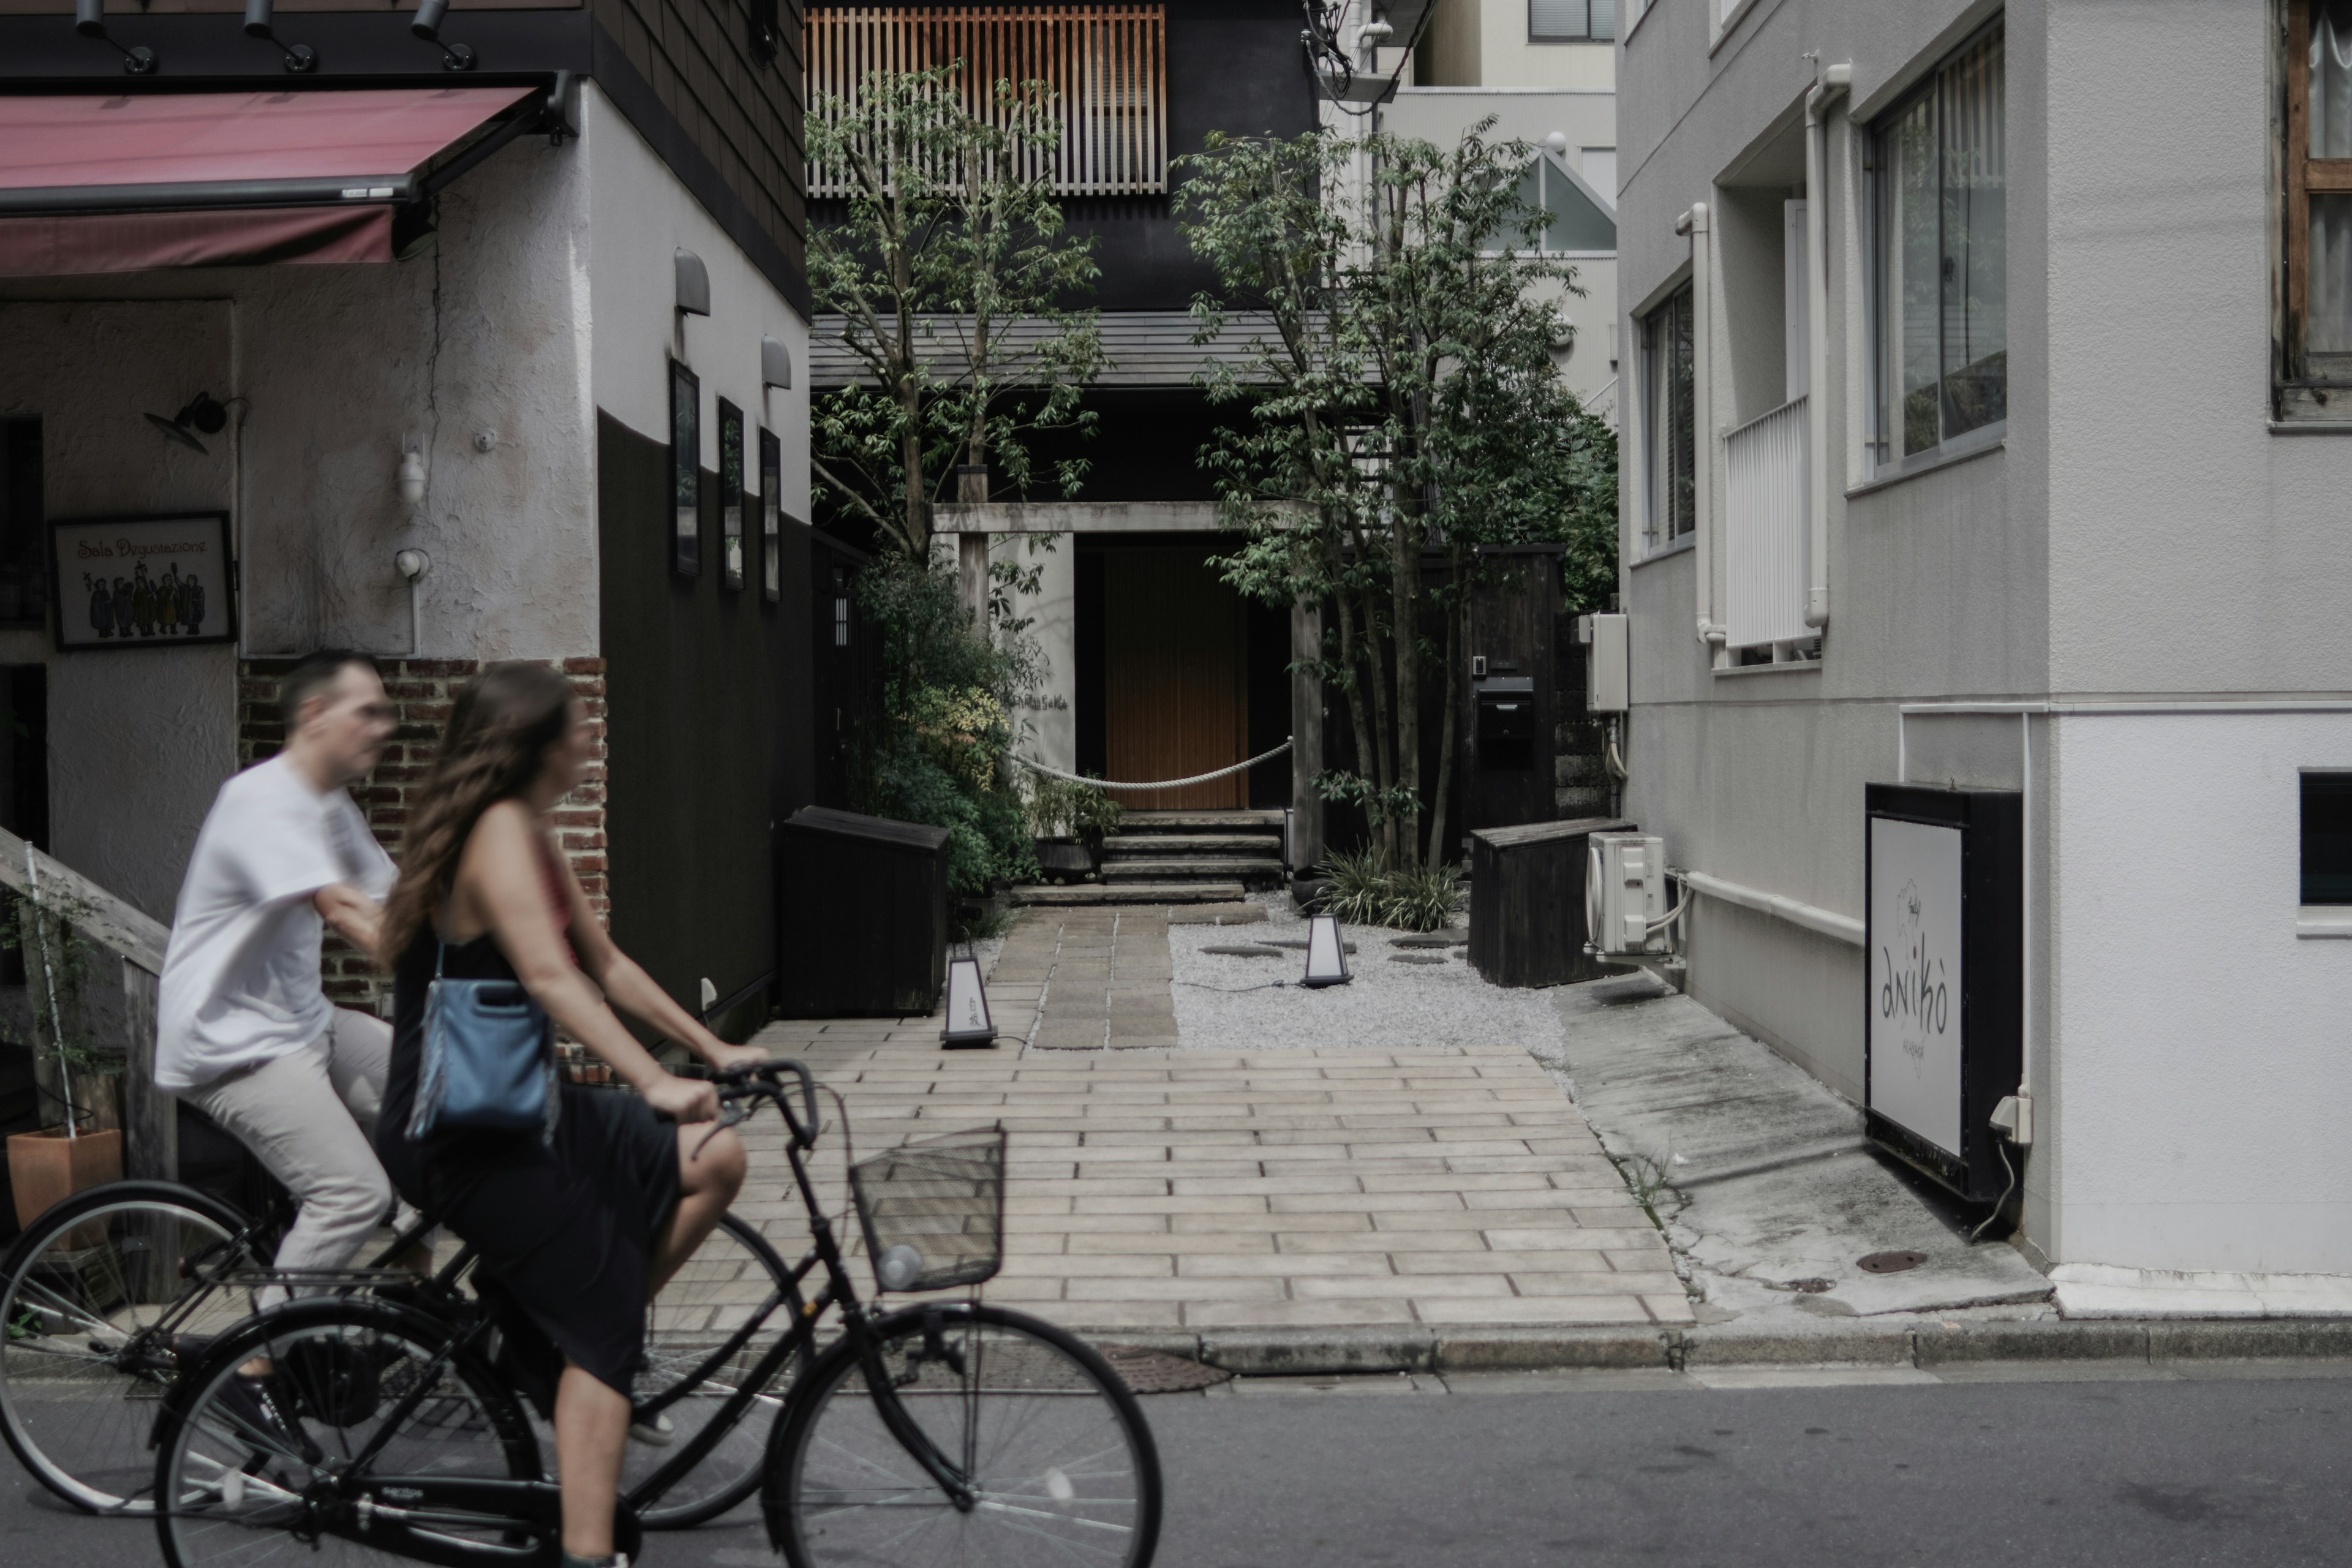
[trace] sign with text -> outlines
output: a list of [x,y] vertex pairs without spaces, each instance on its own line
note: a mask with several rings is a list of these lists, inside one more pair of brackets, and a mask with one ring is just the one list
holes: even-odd
[[1961,828],[1874,816],[1870,820],[1870,1109],[1957,1158],[1962,1153],[1963,832]]
[[218,510],[131,517],[58,520],[49,523],[55,644],[62,651],[141,647],[228,642],[236,636],[228,516]]

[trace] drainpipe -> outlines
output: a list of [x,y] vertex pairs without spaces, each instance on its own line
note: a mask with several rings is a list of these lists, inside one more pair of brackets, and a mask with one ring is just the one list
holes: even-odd
[[1806,98],[1806,250],[1809,339],[1808,490],[1810,579],[1804,619],[1809,627],[1825,627],[1830,618],[1828,576],[1829,437],[1826,395],[1828,363],[1827,231],[1825,204],[1828,184],[1826,110],[1830,101],[1847,93],[1853,78],[1850,61],[1822,67],[1816,61],[1817,80]]
[[1690,237],[1692,259],[1694,360],[1694,482],[1696,636],[1719,659],[1728,631],[1714,620],[1717,604],[1715,530],[1712,510],[1712,465],[1715,433],[1711,391],[1711,268],[1709,209],[1706,203],[1695,204],[1676,220],[1675,232]]

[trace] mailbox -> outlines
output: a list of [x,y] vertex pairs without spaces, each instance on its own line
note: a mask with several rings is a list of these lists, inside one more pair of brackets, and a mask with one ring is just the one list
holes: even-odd
[[1495,676],[1475,681],[1477,752],[1480,767],[1488,770],[1525,770],[1534,767],[1537,704],[1533,679],[1528,677]]

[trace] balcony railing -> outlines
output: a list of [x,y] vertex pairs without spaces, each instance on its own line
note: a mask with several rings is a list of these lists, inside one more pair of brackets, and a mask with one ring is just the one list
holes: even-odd
[[[812,7],[806,24],[811,114],[823,114],[827,104],[856,104],[868,72],[911,72],[963,61],[954,85],[963,105],[977,116],[995,118],[994,84],[1042,80],[1051,91],[1061,134],[1057,147],[1036,150],[1025,177],[1047,179],[1058,195],[1155,195],[1166,191],[1167,146],[1165,8],[1160,5],[985,6],[915,10],[883,7]],[[848,171],[811,163],[808,194],[820,198],[851,195]]]
[[1725,513],[1726,619],[1728,647],[1734,650],[1803,641],[1816,635],[1804,620],[1808,579],[1808,400],[1801,396],[1729,433],[1725,438],[1727,487]]

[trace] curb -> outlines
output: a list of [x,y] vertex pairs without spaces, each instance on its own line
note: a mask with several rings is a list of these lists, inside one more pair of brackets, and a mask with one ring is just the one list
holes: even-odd
[[2260,1320],[2049,1320],[1870,1331],[1780,1333],[1697,1329],[1409,1325],[1312,1329],[1234,1329],[1201,1331],[1077,1330],[1088,1341],[1130,1345],[1197,1361],[1244,1377],[1659,1368],[1678,1371],[1692,1365],[1872,1365],[1921,1368],[1992,1362],[2275,1360],[2352,1358],[2352,1319]]

